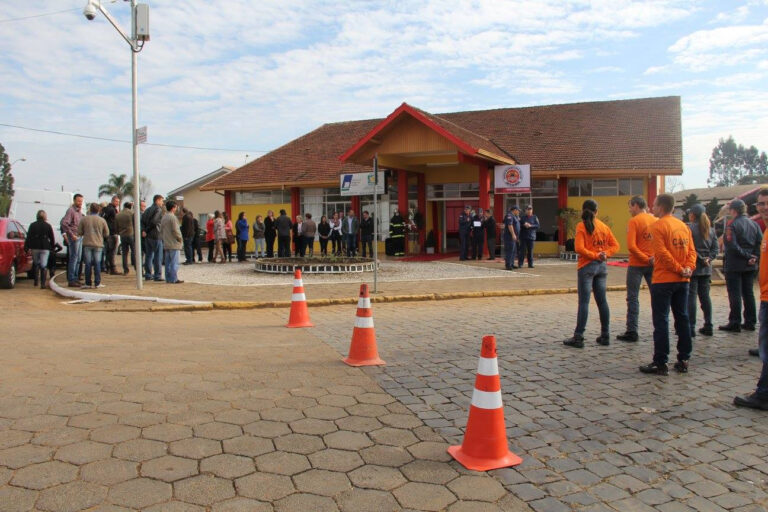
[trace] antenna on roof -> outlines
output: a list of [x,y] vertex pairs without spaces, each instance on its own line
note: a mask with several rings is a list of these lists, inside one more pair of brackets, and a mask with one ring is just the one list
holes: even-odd
[[247,162],[247,160],[249,156],[248,154],[245,155],[244,164],[248,163]]

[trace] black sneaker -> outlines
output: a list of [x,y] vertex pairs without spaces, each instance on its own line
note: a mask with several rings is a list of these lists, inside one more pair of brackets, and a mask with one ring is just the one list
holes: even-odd
[[744,323],[746,324],[741,324],[741,329],[747,331],[755,331],[755,325],[753,324],[748,324]]
[[636,342],[640,339],[637,332],[630,331],[626,331],[625,333],[617,335],[616,338],[618,340],[628,342]]
[[570,347],[579,348],[583,348],[584,346],[583,337],[575,335],[574,336],[568,339],[563,341],[563,344]]
[[674,369],[679,373],[688,373],[688,362],[686,361],[679,361],[674,364]]
[[759,349],[749,349],[748,353],[749,353],[750,356],[759,357]]
[[596,343],[603,346],[607,346],[610,345],[610,340],[609,335],[605,334],[600,336],[596,338]]
[[713,336],[713,330],[711,326],[709,327],[703,327],[698,330],[699,333],[705,336]]
[[733,401],[734,405],[741,407],[744,407],[762,410],[768,410],[768,396],[763,395],[759,395],[756,392],[749,395],[742,397],[736,396]]
[[668,375],[668,368],[666,364],[661,364],[654,362],[647,365],[639,367],[640,372],[648,374],[664,375]]
[[726,324],[718,327],[719,330],[723,331],[732,332],[737,332],[735,333],[741,332],[741,326],[738,324]]

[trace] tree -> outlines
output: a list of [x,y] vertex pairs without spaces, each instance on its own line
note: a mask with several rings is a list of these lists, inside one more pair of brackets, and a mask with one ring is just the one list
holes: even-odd
[[707,214],[711,220],[715,220],[720,212],[721,206],[718,201],[717,197],[713,197],[705,206],[705,209]]
[[708,184],[718,186],[729,186],[737,184],[759,183],[768,173],[768,157],[765,152],[760,152],[754,145],[747,148],[740,144],[736,145],[734,138],[730,136],[725,140],[721,138],[717,146],[713,149],[710,161],[710,169]]
[[129,191],[129,182],[126,174],[122,174],[118,175],[114,174],[110,174],[108,181],[100,186],[98,191],[99,197],[106,196],[112,196],[116,195],[122,198],[130,194]]
[[[144,175],[139,175],[139,186],[140,200],[145,200],[152,197],[152,192],[153,188],[151,180]],[[132,179],[127,185],[126,195],[130,197],[135,200],[134,195],[134,185]]]
[[670,194],[675,192],[678,190],[684,189],[684,185],[680,177],[676,176],[667,176],[665,182],[665,191]]
[[686,211],[699,202],[698,198],[696,194],[689,194],[685,199],[685,200],[681,207],[683,211]]
[[7,216],[11,201],[14,194],[14,178],[11,173],[11,165],[9,162],[9,158],[5,151],[4,147],[0,143],[0,216]]

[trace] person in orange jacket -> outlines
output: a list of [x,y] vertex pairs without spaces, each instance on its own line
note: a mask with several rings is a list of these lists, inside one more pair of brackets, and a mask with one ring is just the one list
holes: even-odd
[[692,346],[687,306],[690,278],[696,266],[697,254],[690,230],[685,223],[671,215],[675,201],[671,194],[661,194],[655,200],[653,212],[660,219],[651,226],[651,230],[654,265],[651,288],[651,302],[653,323],[654,353],[652,362],[639,368],[642,373],[668,375],[667,363],[670,349],[669,344],[669,313],[671,307],[678,339],[677,348],[678,354],[674,369],[679,373],[687,373]]
[[609,227],[597,218],[598,204],[593,200],[589,199],[583,202],[582,211],[582,221],[576,225],[575,250],[578,254],[578,304],[577,323],[573,336],[562,343],[568,347],[583,348],[584,344],[583,336],[588,318],[589,302],[590,296],[593,292],[598,307],[601,325],[601,334],[595,341],[601,345],[610,345],[609,326],[610,312],[606,296],[607,280],[607,259],[619,249],[619,245]]

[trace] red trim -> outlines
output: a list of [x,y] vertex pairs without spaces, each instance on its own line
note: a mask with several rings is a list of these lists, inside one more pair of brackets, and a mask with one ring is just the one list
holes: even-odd
[[655,175],[653,175],[648,178],[648,199],[647,203],[649,208],[653,205],[658,194],[658,177]]
[[432,229],[434,233],[435,239],[435,254],[439,254],[441,247],[441,240],[439,228],[438,215],[438,202],[436,201],[431,202],[432,208]]
[[229,219],[232,219],[232,202],[231,191],[227,190],[224,194],[224,204],[225,204],[224,208],[226,213],[227,213]]
[[293,223],[296,216],[301,214],[300,207],[300,187],[291,187],[290,191],[291,197],[291,222]]
[[351,207],[355,213],[355,214],[358,218],[358,219],[362,218],[362,214],[360,210],[361,207],[360,198],[359,196],[352,196],[351,199]]
[[423,114],[406,103],[404,103],[377,125],[353,146],[338,158],[343,162],[345,162],[364,145],[368,142],[403,113],[407,113],[417,120],[453,143],[466,153],[475,154],[478,150],[459,138],[433,122]]
[[[419,173],[417,176],[417,205],[418,211],[426,223],[426,187],[424,174]],[[426,229],[419,229],[419,244],[422,249],[421,252],[425,252]]]
[[[505,216],[505,212],[503,210],[504,194],[494,194],[494,217],[498,226],[498,224],[503,222]],[[498,245],[501,240],[501,229],[497,227],[496,232],[497,238],[496,238]]]
[[[407,219],[408,211],[408,172],[402,169],[398,169],[397,172],[398,200],[398,210],[405,221]],[[404,240],[405,252],[407,255],[408,236],[407,238],[407,232]]]
[[[568,188],[567,178],[561,177],[558,181],[558,208],[563,209],[567,208]],[[558,242],[560,245],[564,245],[567,234],[565,231],[565,222],[563,218],[558,217]]]

